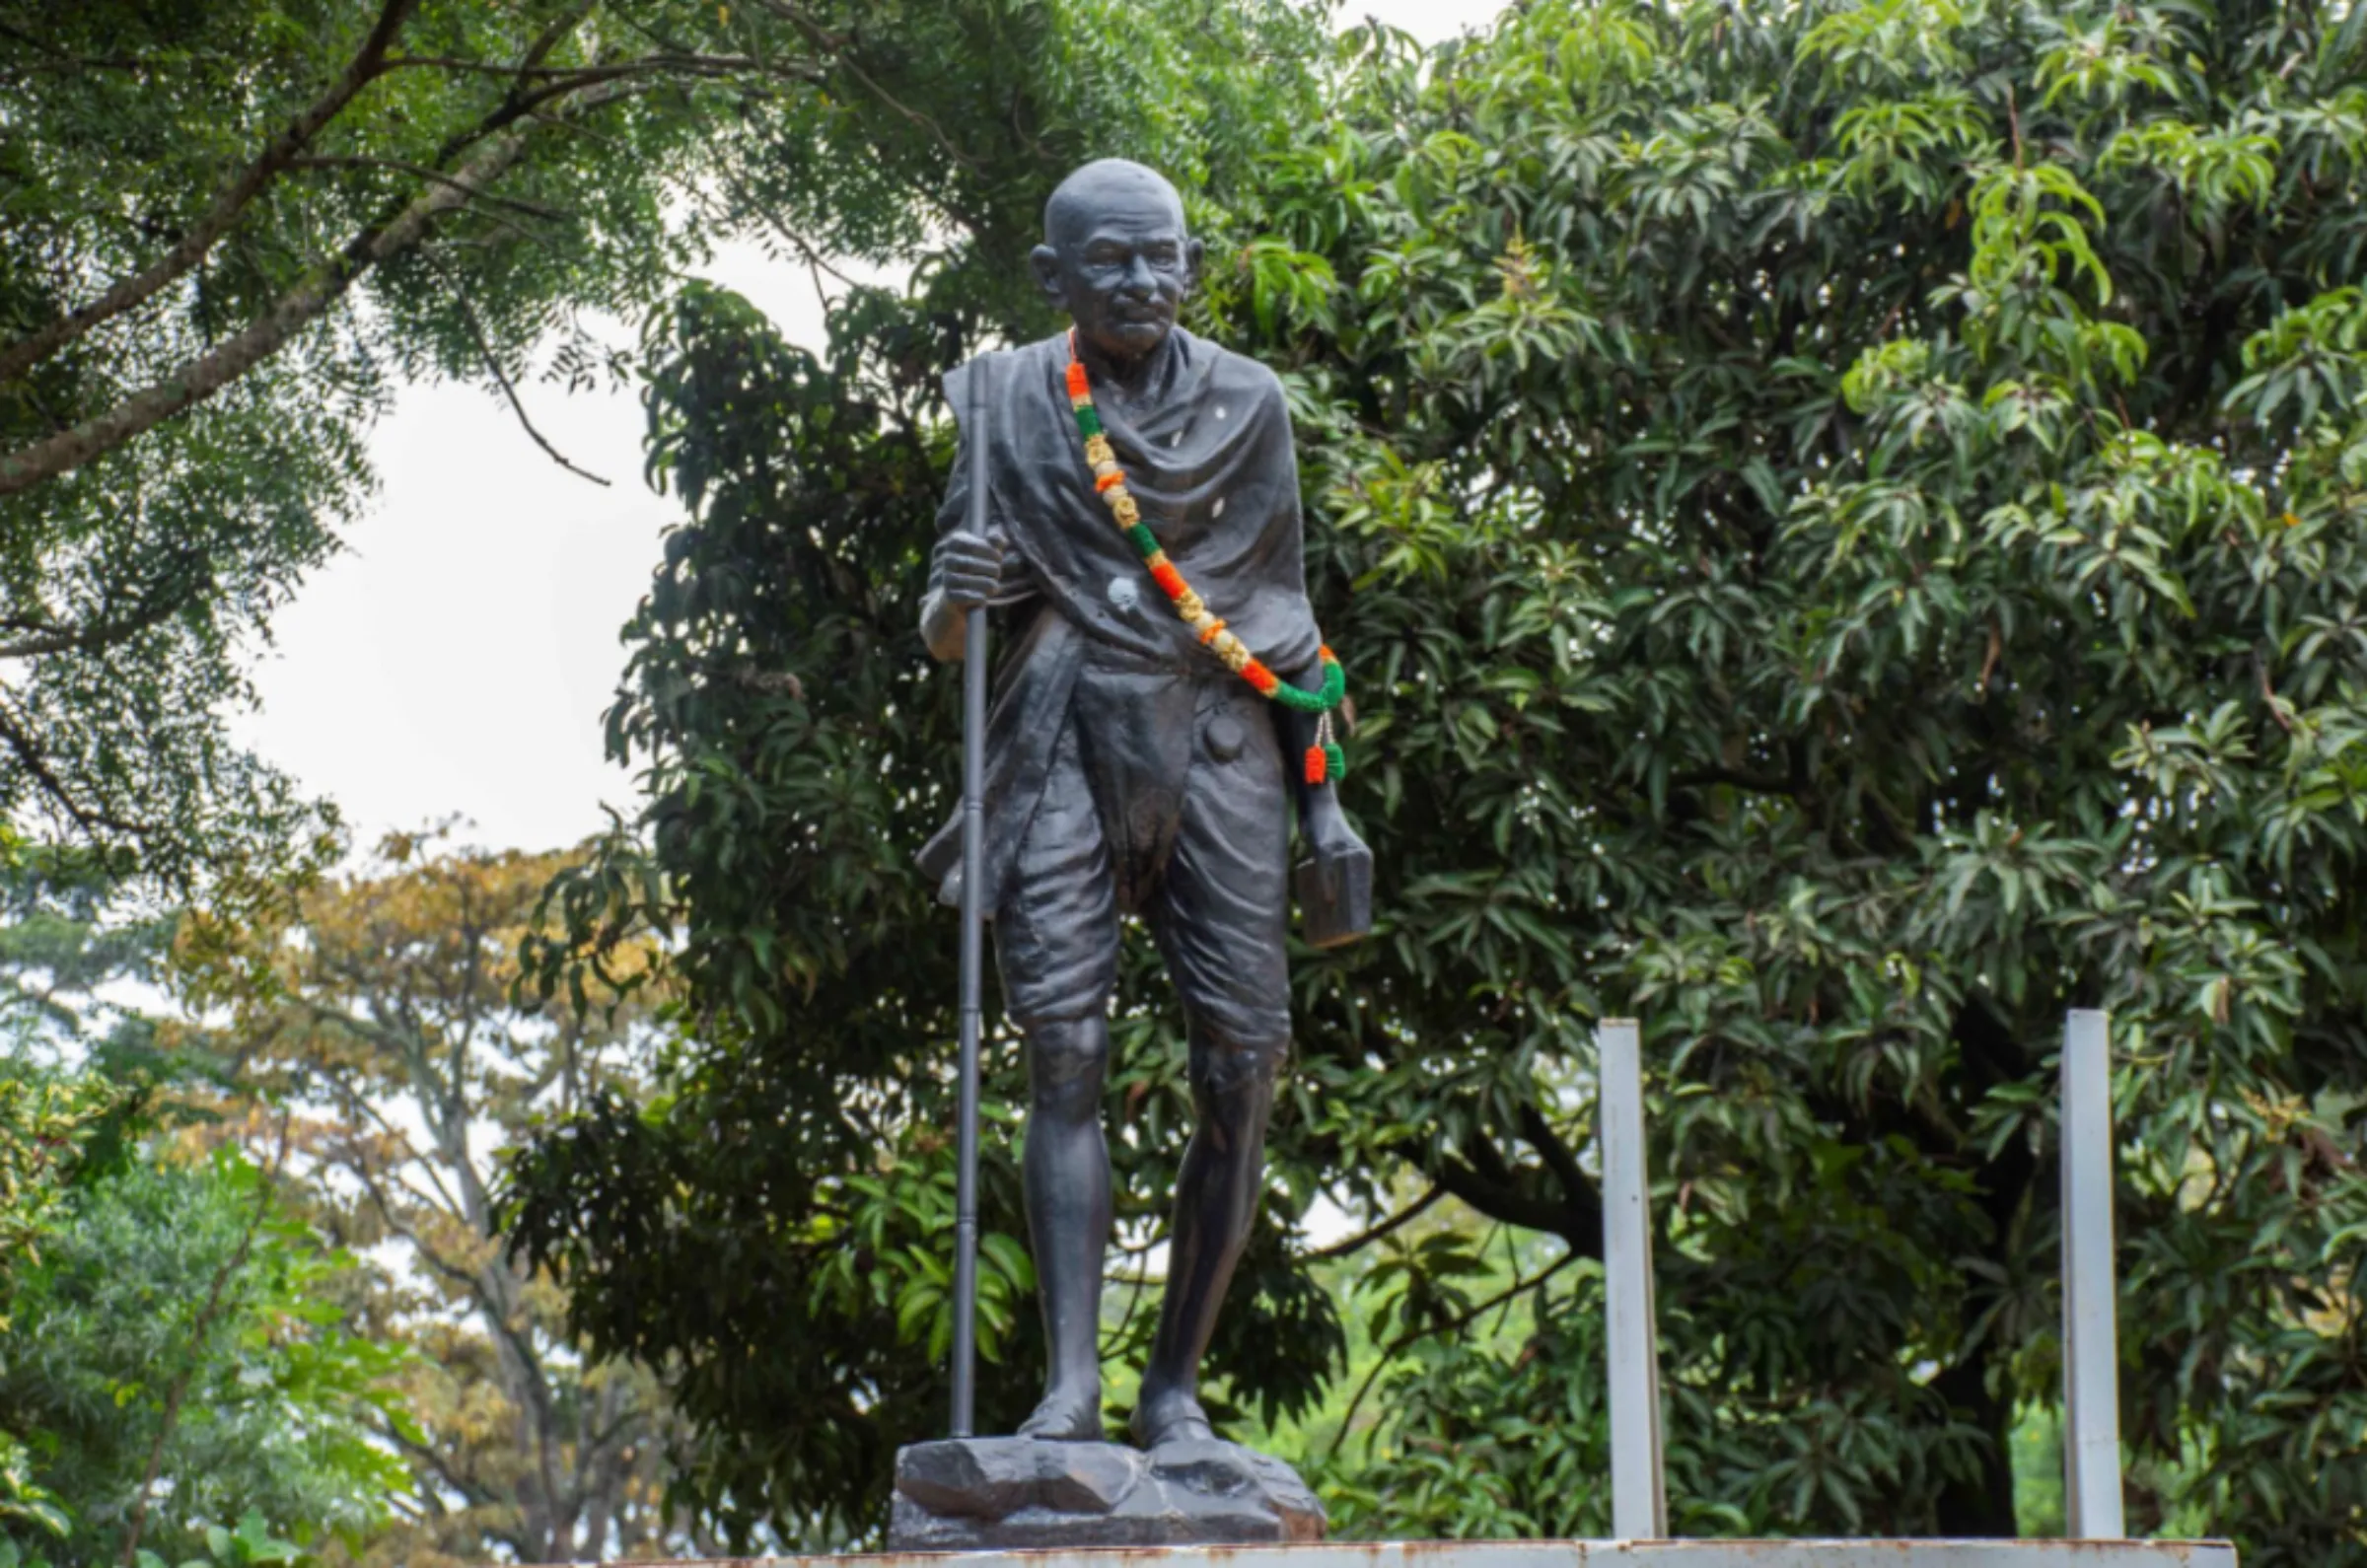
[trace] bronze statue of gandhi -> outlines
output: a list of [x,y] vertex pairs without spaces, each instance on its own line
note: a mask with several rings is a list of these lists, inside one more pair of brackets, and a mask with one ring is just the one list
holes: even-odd
[[[1046,1391],[1021,1434],[1080,1442],[1104,1437],[1098,1331],[1112,1198],[1101,1113],[1121,913],[1139,914],[1156,939],[1184,1007],[1196,1124],[1177,1183],[1166,1294],[1130,1430],[1139,1447],[1213,1436],[1196,1394],[1199,1366],[1255,1214],[1275,1079],[1290,1039],[1286,956],[1292,818],[1317,864],[1357,867],[1368,889],[1370,856],[1344,817],[1329,778],[1311,783],[1299,760],[1322,741],[1316,717],[1271,703],[1183,619],[1106,505],[1070,396],[1073,358],[1143,524],[1211,613],[1273,675],[1307,691],[1322,683],[1324,653],[1305,589],[1298,478],[1282,387],[1266,368],[1179,328],[1176,318],[1203,259],[1173,185],[1139,164],[1108,159],[1078,170],[1050,197],[1033,270],[1075,329],[997,356],[989,423],[987,535],[968,533],[968,429],[942,511],[920,631],[937,659],[961,660],[968,613],[986,605],[1009,619],[986,734],[981,909],[990,913],[1006,1010],[1024,1036],[1031,1092],[1022,1172],[1050,1362]],[[960,859],[958,819],[922,854],[952,902]],[[949,401],[962,411],[974,362],[948,375]]]

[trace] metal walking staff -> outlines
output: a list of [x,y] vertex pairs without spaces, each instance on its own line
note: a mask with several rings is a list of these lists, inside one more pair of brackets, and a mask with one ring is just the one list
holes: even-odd
[[[974,1400],[980,1047],[982,993],[983,758],[987,710],[987,612],[983,603],[967,611],[964,681],[959,1052],[959,1109],[951,1437],[973,1436]],[[971,363],[966,386],[964,432],[968,461],[968,532],[981,538],[987,535],[989,379],[991,356],[981,354]]]

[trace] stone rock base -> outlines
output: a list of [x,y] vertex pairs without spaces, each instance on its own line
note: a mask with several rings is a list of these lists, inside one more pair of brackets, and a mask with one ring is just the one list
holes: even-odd
[[1193,1544],[1310,1543],[1322,1540],[1327,1520],[1321,1505],[1294,1470],[1279,1461],[1222,1441],[1177,1442],[1147,1453],[1114,1444],[1008,1438],[952,1439],[906,1447],[897,1454],[888,1547],[893,1551],[1127,1547]]

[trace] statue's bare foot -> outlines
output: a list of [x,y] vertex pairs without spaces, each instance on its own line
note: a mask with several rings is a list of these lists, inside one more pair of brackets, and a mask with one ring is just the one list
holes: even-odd
[[1098,1442],[1107,1440],[1100,1405],[1099,1390],[1070,1390],[1054,1386],[1018,1430],[1021,1437],[1049,1441]]
[[1137,1448],[1148,1451],[1176,1442],[1214,1441],[1214,1431],[1202,1406],[1191,1393],[1181,1389],[1146,1390],[1137,1404],[1130,1421],[1130,1434]]

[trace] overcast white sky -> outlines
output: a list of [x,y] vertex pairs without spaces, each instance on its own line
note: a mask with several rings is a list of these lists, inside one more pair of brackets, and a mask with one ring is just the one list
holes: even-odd
[[[238,726],[252,747],[314,793],[338,802],[364,847],[378,833],[459,814],[472,824],[464,839],[487,847],[554,848],[600,829],[604,800],[630,814],[634,783],[603,758],[601,720],[623,661],[616,634],[640,597],[676,507],[640,482],[641,408],[632,393],[570,395],[547,386],[522,389],[538,427],[574,461],[613,481],[607,490],[562,471],[536,449],[492,392],[463,385],[408,391],[371,442],[384,488],[372,513],[350,534],[351,550],[312,578],[275,620],[277,642],[256,671],[261,707]],[[793,339],[820,344],[821,308],[802,270],[735,252],[705,271],[766,310]],[[1375,16],[1430,41],[1487,23],[1503,0],[1349,0],[1345,17]]]

